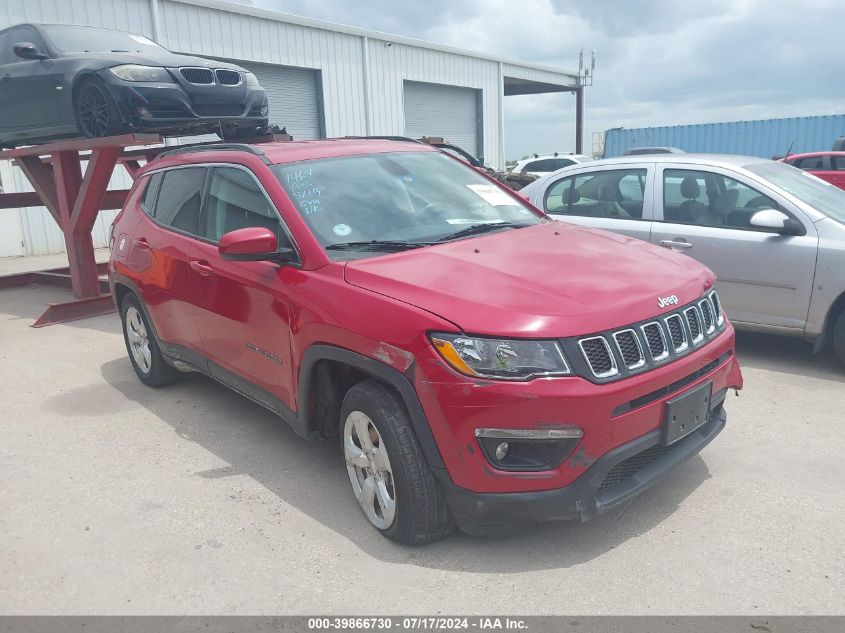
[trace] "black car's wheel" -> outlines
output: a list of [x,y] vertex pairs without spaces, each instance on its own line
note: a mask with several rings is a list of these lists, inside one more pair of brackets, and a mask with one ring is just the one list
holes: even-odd
[[123,130],[121,118],[116,105],[111,97],[100,83],[93,79],[86,79],[79,85],[75,98],[74,105],[77,122],[83,135],[90,137],[100,137],[120,134]]
[[341,444],[349,478],[354,494],[365,515],[372,525],[388,538],[408,544],[423,544],[442,538],[452,531],[453,523],[442,492],[428,466],[414,434],[408,414],[394,393],[379,382],[372,380],[364,380],[350,388],[343,401],[340,414]]

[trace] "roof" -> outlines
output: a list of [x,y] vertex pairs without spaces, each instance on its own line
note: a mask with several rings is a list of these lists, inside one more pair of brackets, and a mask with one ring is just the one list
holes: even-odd
[[366,29],[290,14],[238,4],[221,0],[173,0],[180,3],[215,9],[217,10],[246,15],[324,30],[338,32],[377,40],[457,54],[529,69],[566,75],[574,79],[578,77],[578,71],[566,70],[538,64],[533,64],[470,50],[438,44],[418,39],[394,35],[379,31]]
[[413,141],[395,140],[380,138],[336,138],[305,141],[280,141],[256,144],[218,143],[200,144],[169,149],[148,164],[151,169],[155,169],[160,163],[172,159],[181,164],[191,161],[192,154],[201,156],[201,162],[220,160],[220,156],[233,152],[247,153],[259,156],[268,164],[280,164],[308,160],[368,154],[410,151],[439,151],[433,147]]
[[732,167],[742,166],[752,163],[758,163],[767,159],[751,156],[728,154],[688,153],[671,153],[669,154],[650,154],[623,156],[601,159],[588,163],[590,167],[613,164],[665,163],[687,163],[698,164],[705,163],[716,166],[721,165]]

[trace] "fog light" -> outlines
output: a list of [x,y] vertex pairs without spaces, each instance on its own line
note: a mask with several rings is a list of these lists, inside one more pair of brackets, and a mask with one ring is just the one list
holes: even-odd
[[474,431],[483,453],[492,466],[500,470],[509,471],[541,471],[556,468],[574,451],[583,436],[583,429],[570,425],[552,425],[542,429],[519,429],[479,428]]
[[269,113],[269,109],[267,105],[264,105],[259,108],[259,116],[265,116]]
[[507,455],[509,450],[509,446],[508,442],[502,442],[498,444],[495,450],[495,456],[497,460],[501,461],[505,459]]
[[150,109],[146,106],[137,106],[136,110],[139,115],[143,117],[151,118],[152,116]]

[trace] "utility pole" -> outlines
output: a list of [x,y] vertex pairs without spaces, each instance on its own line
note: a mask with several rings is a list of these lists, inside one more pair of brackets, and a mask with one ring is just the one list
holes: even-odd
[[584,91],[585,87],[593,85],[593,78],[595,67],[595,50],[591,54],[591,61],[589,67],[585,67],[584,60],[584,51],[582,47],[579,52],[579,60],[578,83],[574,90],[576,98],[576,119],[575,142],[575,154],[583,154],[584,98]]

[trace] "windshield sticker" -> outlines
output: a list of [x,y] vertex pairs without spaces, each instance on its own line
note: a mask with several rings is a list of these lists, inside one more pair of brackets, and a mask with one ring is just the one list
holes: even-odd
[[350,235],[353,229],[348,225],[344,224],[338,224],[333,227],[333,232],[337,235],[343,237]]
[[403,182],[409,184],[413,184],[415,183],[415,179],[413,176],[407,175],[399,178],[403,181]]
[[457,225],[487,224],[496,224],[504,221],[501,219],[484,220],[465,218],[453,218],[445,220],[448,224]]
[[505,192],[493,184],[488,185],[472,184],[466,186],[489,204],[493,206],[515,206],[517,203]]

